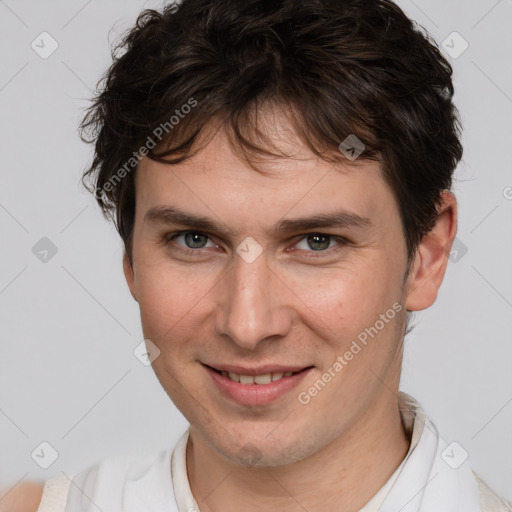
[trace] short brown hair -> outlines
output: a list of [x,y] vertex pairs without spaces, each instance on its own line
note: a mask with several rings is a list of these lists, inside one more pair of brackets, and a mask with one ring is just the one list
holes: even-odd
[[[217,116],[228,129],[231,143],[244,151],[272,154],[272,141],[265,139],[251,120],[265,102],[291,106],[293,125],[301,139],[316,155],[326,160],[345,158],[337,148],[348,135],[354,135],[366,146],[361,158],[380,160],[383,174],[397,199],[410,260],[423,236],[433,228],[442,191],[451,188],[453,172],[462,155],[458,114],[453,102],[452,68],[427,32],[409,19],[391,0],[186,0],[166,6],[161,12],[145,9],[112,52],[113,62],[98,84],[98,91],[80,126],[81,139],[96,146],[93,160],[82,181],[95,195],[104,214],[114,220],[130,258],[135,209],[135,171],[141,155],[172,165],[192,156],[191,148],[206,122]],[[159,133],[158,143],[152,138]]]

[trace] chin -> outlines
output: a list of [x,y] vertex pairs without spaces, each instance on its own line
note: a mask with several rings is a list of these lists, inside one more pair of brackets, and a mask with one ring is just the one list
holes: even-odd
[[209,442],[214,450],[229,461],[247,467],[277,467],[292,464],[306,458],[310,447],[306,447],[302,441],[296,441],[287,434],[286,439],[275,438],[262,440],[261,435],[254,435],[236,439],[236,441],[230,439],[226,439],[221,442],[217,439],[213,445],[209,439]]

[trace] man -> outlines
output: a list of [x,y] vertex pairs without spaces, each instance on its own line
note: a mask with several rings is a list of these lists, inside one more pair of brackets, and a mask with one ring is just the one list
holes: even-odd
[[457,227],[457,203],[450,189],[453,172],[462,155],[449,63],[393,2],[386,0],[273,0],[184,0],[159,12],[146,10],[123,41],[99,95],[82,124],[84,139],[95,144],[95,158],[86,175],[104,213],[113,217],[126,247],[123,266],[130,292],[139,305],[148,352],[160,383],[191,425],[176,447],[140,461],[106,459],[72,478],[57,477],[47,482],[38,511],[262,511],[285,511],[479,512],[512,510],[465,465],[449,465],[445,453],[449,448],[415,400],[398,391],[404,338],[409,313],[430,307],[437,297]]

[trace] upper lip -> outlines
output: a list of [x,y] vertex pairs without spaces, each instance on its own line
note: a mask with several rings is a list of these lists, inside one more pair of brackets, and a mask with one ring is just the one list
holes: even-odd
[[246,367],[238,365],[218,364],[207,364],[207,366],[219,371],[225,371],[238,374],[240,375],[253,376],[275,373],[297,372],[310,367],[301,365],[296,366],[282,365],[264,365],[256,367]]

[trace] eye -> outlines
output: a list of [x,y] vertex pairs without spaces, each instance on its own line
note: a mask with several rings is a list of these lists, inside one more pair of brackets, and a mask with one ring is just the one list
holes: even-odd
[[[305,236],[295,247],[301,250],[304,250],[310,252],[330,252],[330,249],[344,244],[346,241],[340,237],[319,233],[312,233]],[[336,240],[339,242],[333,246],[330,244]]]
[[[202,249],[207,247],[208,235],[198,231],[182,231],[177,233],[171,234],[166,237],[166,242],[168,243],[178,241],[183,238],[184,244],[177,242],[177,244],[187,249]],[[212,245],[209,247],[215,246],[212,241]]]
[[[188,255],[201,255],[204,248],[204,250],[218,247],[210,238],[207,234],[199,231],[186,230],[167,234],[164,238],[164,242],[170,249],[181,252]],[[293,247],[292,251],[299,250],[304,252],[308,257],[320,257],[324,255],[330,254],[342,248],[350,242],[341,237],[320,233],[311,233],[305,235]]]

